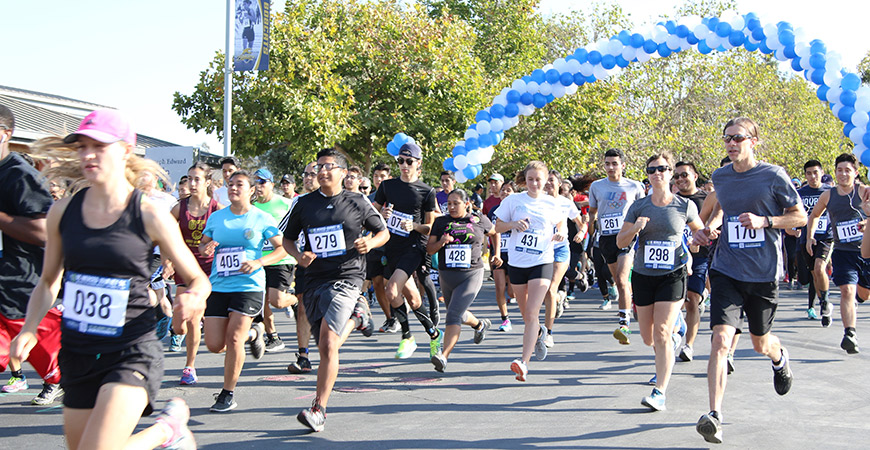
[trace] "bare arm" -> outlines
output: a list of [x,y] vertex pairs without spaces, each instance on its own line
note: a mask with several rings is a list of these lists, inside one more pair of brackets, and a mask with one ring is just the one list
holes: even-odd
[[40,214],[32,217],[14,216],[0,212],[0,231],[17,240],[26,243],[42,247],[46,245],[46,214]]

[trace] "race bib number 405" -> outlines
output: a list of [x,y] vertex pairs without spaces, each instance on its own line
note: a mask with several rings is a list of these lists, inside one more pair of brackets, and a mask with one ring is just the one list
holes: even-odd
[[652,269],[665,269],[670,270],[675,267],[675,256],[678,243],[669,241],[646,241],[644,247],[644,267]]
[[343,228],[341,224],[312,228],[308,229],[308,237],[312,251],[319,257],[324,258],[346,254],[346,246]]
[[239,246],[237,247],[227,247],[219,248],[213,262],[216,268],[216,272],[218,276],[227,276],[238,275],[242,273],[240,270],[242,263],[246,261],[246,253],[244,247]]
[[471,264],[471,245],[465,244],[459,245],[448,245],[445,250],[445,266],[448,268],[470,268]]
[[623,217],[622,213],[614,213],[610,214],[600,216],[601,235],[605,235],[605,236],[618,234],[623,224]]
[[836,225],[838,238],[840,242],[850,242],[859,241],[862,239],[862,235],[858,228],[859,219],[854,219],[849,221],[839,222]]
[[63,305],[63,322],[66,327],[85,334],[114,337],[120,336],[123,332],[130,289],[130,280],[104,277],[69,272],[65,275]]
[[765,233],[763,229],[750,229],[743,226],[739,221],[737,216],[730,216],[727,222],[727,228],[729,247],[734,248],[756,248],[764,246],[765,237]]
[[401,236],[409,236],[410,233],[401,228],[401,222],[406,220],[413,221],[413,216],[409,214],[397,211],[393,211],[391,216],[387,220],[387,226],[390,232],[396,235]]

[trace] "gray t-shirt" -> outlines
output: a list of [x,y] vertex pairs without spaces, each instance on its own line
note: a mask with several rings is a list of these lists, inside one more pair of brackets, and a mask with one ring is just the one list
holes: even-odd
[[681,268],[686,264],[688,257],[688,248],[684,241],[683,229],[689,223],[699,218],[696,204],[689,199],[675,195],[673,199],[667,206],[660,207],[652,203],[652,197],[645,197],[632,204],[625,216],[625,222],[635,223],[639,217],[646,217],[650,220],[642,231],[638,235],[638,245],[634,260],[633,271],[644,275],[655,276],[667,274]]
[[597,209],[597,221],[596,228],[602,236],[615,236],[621,229],[625,213],[631,204],[645,195],[643,185],[639,182],[622,177],[618,182],[611,181],[607,178],[597,180],[590,185],[589,192],[589,206]]
[[759,162],[754,168],[742,173],[735,172],[731,164],[715,170],[711,177],[715,186],[718,199],[724,213],[722,229],[716,249],[711,269],[737,280],[747,282],[773,282],[777,280],[782,271],[782,260],[780,238],[782,230],[769,228],[750,230],[741,226],[737,218],[741,213],[750,212],[759,216],[780,216],[786,208],[801,205],[800,197],[783,168],[775,165]]

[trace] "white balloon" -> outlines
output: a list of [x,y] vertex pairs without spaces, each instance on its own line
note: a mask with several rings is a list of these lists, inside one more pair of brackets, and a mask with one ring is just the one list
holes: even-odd
[[480,164],[486,164],[490,162],[494,153],[494,147],[490,146],[482,149],[480,149]]
[[657,26],[655,33],[652,40],[658,44],[665,43],[669,35],[667,31],[664,27]]
[[856,128],[866,129],[867,124],[870,123],[870,117],[867,112],[859,111],[856,110],[853,114],[851,118],[851,122]]
[[783,53],[785,52],[781,49],[777,49],[774,54],[776,59],[780,61],[784,61],[788,60],[788,57]]
[[525,116],[529,116],[533,114],[535,109],[534,106],[530,105],[523,105],[520,109],[520,115]]
[[581,69],[580,72],[583,76],[587,77],[593,74],[593,67],[590,63],[586,62],[581,65]]
[[809,58],[805,58],[801,57],[800,60],[800,65],[803,70],[808,70],[812,68],[810,64]]
[[703,24],[699,24],[694,27],[693,32],[698,39],[705,37],[710,31],[710,30],[707,25]]
[[477,149],[475,150],[469,151],[466,156],[468,165],[475,165],[480,164],[480,157],[479,150]]
[[473,138],[475,139],[479,138],[479,133],[474,129],[467,129],[464,135],[464,139],[469,139]]
[[832,89],[837,88],[839,91],[840,82],[842,78],[838,73],[826,71],[823,77],[825,84]]
[[455,167],[460,171],[464,169],[468,164],[467,156],[465,155],[458,155],[454,157],[453,162]]
[[562,84],[558,84],[554,86],[552,90],[552,94],[557,98],[562,98],[566,93],[566,88]]
[[518,91],[521,93],[523,93],[527,91],[526,87],[526,83],[525,81],[521,79],[516,79],[512,84],[511,88]]
[[481,121],[477,122],[477,126],[476,129],[479,135],[483,135],[488,134],[491,130],[491,126],[489,121]]
[[795,53],[802,59],[808,59],[811,55],[811,47],[804,42],[797,42],[795,45]]
[[795,29],[794,28],[794,32],[795,42],[802,42],[806,40],[806,31],[803,27],[799,27]]
[[863,144],[863,139],[866,129],[860,127],[856,127],[849,133],[849,138],[853,143],[858,144]]
[[576,74],[576,73],[580,72],[581,67],[581,63],[576,59],[572,59],[567,62],[566,67],[566,71],[572,74]]
[[545,96],[550,95],[552,92],[552,87],[553,87],[550,83],[546,82],[540,85],[539,90],[540,93]]
[[563,58],[557,58],[553,63],[553,67],[561,73],[566,71],[566,60]]
[[554,64],[547,64],[541,68],[545,72],[546,72],[551,69],[554,68],[553,65]]
[[784,45],[778,40],[777,36],[773,36],[766,39],[765,42],[768,47],[769,48],[773,50],[780,50],[784,49]]
[[[457,182],[461,184],[467,182],[468,180],[459,168],[457,166],[457,171],[454,175],[456,179]],[[454,167],[455,165],[455,158],[454,160]]]
[[839,103],[835,103],[832,109],[832,112],[836,118],[837,116],[838,118],[840,110],[844,107],[844,105]]
[[624,44],[617,39],[611,39],[608,44],[608,53],[613,56],[621,55],[623,49],[626,47]]
[[723,41],[721,45],[726,51],[729,50],[733,49],[734,47],[730,42],[728,39],[723,39]]
[[576,94],[578,90],[578,86],[575,84],[573,84],[566,87],[566,95],[572,95]]
[[720,37],[717,35],[713,35],[715,36],[708,37],[706,40],[707,45],[712,49],[716,49],[717,48],[721,45],[722,41]]
[[626,46],[623,50],[621,54],[624,59],[630,62],[633,61],[636,57],[638,50],[631,46]]
[[768,23],[763,26],[763,30],[764,34],[767,38],[774,37],[778,35],[778,29],[775,23]]
[[859,91],[861,91],[859,88],[858,95],[857,100],[856,100],[854,108],[858,111],[866,112],[870,112],[870,94],[864,94]]
[[491,131],[495,132],[499,132],[504,130],[504,124],[502,119],[496,118],[494,118],[490,121]]
[[839,74],[842,67],[839,61],[835,60],[827,60],[825,66],[825,68],[826,72],[834,74]]
[[681,38],[680,41],[680,49],[681,51],[685,51],[693,47],[691,43],[690,44],[687,38]]
[[596,65],[593,70],[593,75],[594,75],[596,79],[601,80],[605,79],[609,77],[607,70],[603,68],[604,67],[600,65]]
[[533,81],[529,81],[526,85],[526,91],[531,94],[534,95],[534,94],[539,92],[539,85],[537,82]]
[[853,153],[860,162],[861,157],[864,152],[868,150],[867,146],[865,146],[862,141],[861,143],[857,143],[853,149]]
[[511,90],[511,88],[510,87],[506,87],[501,90],[500,95],[507,95],[505,94]]
[[637,52],[636,58],[638,62],[643,63],[648,61],[651,59],[651,55],[642,50],[641,50]]
[[829,103],[839,103],[839,98],[842,92],[842,90],[838,87],[831,87],[828,91],[826,95],[826,97]]
[[507,106],[508,103],[505,95],[503,94],[499,94],[501,95],[496,96],[494,100],[493,101],[493,105],[498,104],[502,106]]
[[609,43],[609,39],[600,39],[594,43],[594,50],[598,51],[603,54],[607,53],[607,47]]
[[746,25],[745,19],[741,16],[739,15],[735,15],[729,22],[731,26],[734,30],[743,30]]

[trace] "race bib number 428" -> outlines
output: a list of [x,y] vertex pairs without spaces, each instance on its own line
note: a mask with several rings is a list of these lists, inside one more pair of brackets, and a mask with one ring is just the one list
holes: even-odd
[[69,272],[65,275],[63,305],[63,322],[66,327],[85,334],[101,336],[116,337],[122,335],[125,320],[130,288],[130,280],[104,277]]

